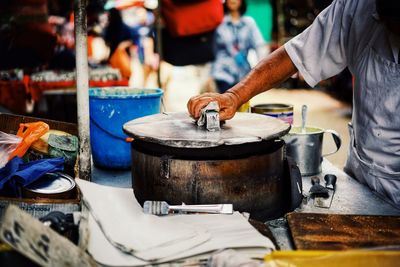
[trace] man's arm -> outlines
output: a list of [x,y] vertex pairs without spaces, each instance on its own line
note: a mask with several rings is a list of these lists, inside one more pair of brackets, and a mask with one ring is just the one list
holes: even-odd
[[188,109],[191,116],[196,119],[199,118],[201,110],[205,106],[212,101],[218,101],[220,108],[220,120],[227,120],[232,118],[239,107],[248,101],[254,96],[260,93],[268,90],[278,85],[297,72],[296,68],[283,46],[282,46],[264,59],[253,69],[252,69],[248,75],[237,84],[223,94],[211,93],[201,95],[191,98],[188,103]]
[[278,85],[283,82],[298,71],[296,68],[283,46],[282,46],[264,59],[241,81],[236,85],[227,91],[233,94],[239,99],[239,106],[250,100],[253,97],[258,94],[268,90]]
[[[282,47],[260,62],[243,80],[223,94],[209,94],[192,98],[188,104],[189,113],[195,118],[199,118],[200,109],[212,101],[218,101],[220,105],[220,116],[221,120],[232,118],[239,106],[247,101],[252,97],[277,85],[292,75],[298,70],[311,87],[315,86],[318,82],[337,74],[341,71],[353,60],[357,60],[359,53],[365,45],[359,41],[360,36],[368,35],[368,29],[363,28],[362,20],[367,19],[373,19],[372,12],[375,4],[375,0],[334,0],[330,6],[320,13],[311,26],[297,36],[293,38]],[[353,20],[357,17],[364,17],[357,22],[353,24]]]

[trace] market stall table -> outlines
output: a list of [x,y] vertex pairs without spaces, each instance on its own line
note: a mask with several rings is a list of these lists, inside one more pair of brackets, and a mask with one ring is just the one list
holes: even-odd
[[[345,214],[362,215],[371,215],[400,216],[400,210],[383,200],[374,193],[366,186],[361,184],[325,159],[322,164],[322,173],[318,175],[321,179],[326,174],[334,174],[337,176],[336,191],[330,209],[314,207],[312,199],[302,205],[294,212],[301,213]],[[131,171],[106,171],[93,167],[93,172],[92,181],[100,184],[119,187],[131,188]],[[273,234],[278,246],[282,250],[293,250],[294,246],[286,219],[282,217],[275,220],[267,221],[266,223]],[[308,192],[311,185],[311,177],[303,177],[303,192]]]

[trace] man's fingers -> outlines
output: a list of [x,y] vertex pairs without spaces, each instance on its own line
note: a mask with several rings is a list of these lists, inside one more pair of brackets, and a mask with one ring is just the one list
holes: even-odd
[[198,95],[190,98],[190,100],[188,102],[187,106],[189,113],[193,116],[191,117],[195,117],[196,110],[195,109],[195,108],[199,101],[204,98],[209,97],[209,94],[201,94],[203,95]]
[[201,96],[197,96],[190,98],[190,99],[187,105],[189,113],[190,113],[192,117],[196,117],[195,116],[194,108],[200,97]]
[[202,97],[202,98],[195,100],[191,106],[190,112],[195,119],[197,119],[200,117],[201,109],[208,105],[208,104],[214,100],[213,98],[209,97]]
[[222,98],[223,95],[215,93],[206,93],[204,94],[192,97],[188,102],[187,107],[190,114],[194,119],[198,119],[200,117],[202,108],[203,108],[213,101],[217,101],[218,102],[221,109],[220,112],[220,120],[226,120],[230,119],[234,116],[235,112],[232,107],[228,106],[226,106],[232,104],[228,101],[224,101],[223,96]]
[[196,97],[191,97],[188,102],[187,104],[187,108],[191,116],[193,115],[192,112],[192,107],[194,104],[194,98]]

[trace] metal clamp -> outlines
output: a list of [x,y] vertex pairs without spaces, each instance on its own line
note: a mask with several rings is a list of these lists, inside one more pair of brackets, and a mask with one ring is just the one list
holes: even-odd
[[209,103],[206,107],[202,109],[200,117],[196,124],[199,126],[204,126],[207,130],[212,132],[221,130],[220,129],[219,108],[218,102],[214,101]]
[[219,131],[220,129],[220,125],[219,112],[214,110],[210,110],[212,111],[206,111],[205,115],[206,117],[206,129],[209,131]]

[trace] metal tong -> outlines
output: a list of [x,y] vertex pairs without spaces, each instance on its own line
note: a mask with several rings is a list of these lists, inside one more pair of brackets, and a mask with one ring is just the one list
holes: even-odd
[[168,205],[168,203],[164,201],[145,201],[144,206],[143,204],[144,213],[148,214],[159,215],[166,215],[173,212],[188,213],[202,213],[223,214],[233,214],[233,204],[220,204],[198,205]]

